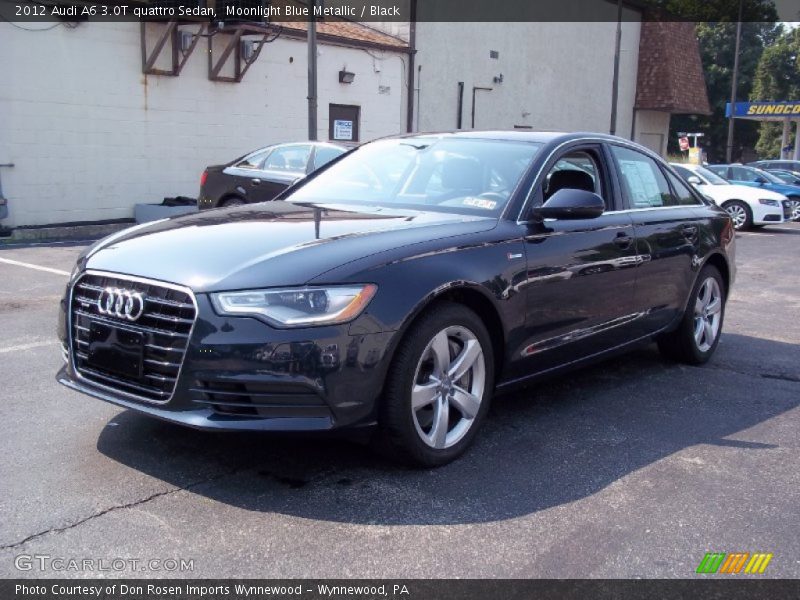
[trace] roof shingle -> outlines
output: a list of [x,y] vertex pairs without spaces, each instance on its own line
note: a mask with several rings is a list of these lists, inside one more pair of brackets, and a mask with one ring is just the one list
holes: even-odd
[[641,25],[637,85],[635,109],[667,111],[674,114],[711,114],[703,69],[701,62],[698,41],[694,24],[689,22],[643,21]]

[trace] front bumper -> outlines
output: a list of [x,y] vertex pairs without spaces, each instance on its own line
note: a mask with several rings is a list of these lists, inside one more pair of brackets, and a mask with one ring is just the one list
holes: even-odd
[[303,329],[278,330],[254,318],[221,317],[215,313],[207,296],[199,293],[196,297],[197,315],[173,394],[163,403],[142,398],[84,376],[75,366],[69,331],[68,297],[61,302],[59,335],[66,350],[66,363],[55,377],[60,384],[95,398],[163,420],[200,429],[238,431],[324,431],[341,428],[372,426],[377,420],[377,404],[386,374],[393,333],[370,331],[359,323]]
[[783,204],[776,206],[764,205],[753,203],[751,207],[753,218],[753,224],[757,225],[780,224],[784,222],[784,211]]

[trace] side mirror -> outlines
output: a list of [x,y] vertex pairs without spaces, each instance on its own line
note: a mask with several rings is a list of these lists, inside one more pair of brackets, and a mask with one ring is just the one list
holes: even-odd
[[693,185],[702,185],[702,182],[700,178],[694,175],[687,177],[688,184],[689,183]]
[[596,218],[603,214],[605,207],[603,199],[595,193],[584,190],[568,188],[564,188],[559,190],[540,207],[536,208],[532,211],[532,220],[539,221],[549,218],[571,220]]
[[755,181],[758,185],[762,185],[762,186],[767,183],[767,180],[765,178],[761,177],[757,177],[755,180]]

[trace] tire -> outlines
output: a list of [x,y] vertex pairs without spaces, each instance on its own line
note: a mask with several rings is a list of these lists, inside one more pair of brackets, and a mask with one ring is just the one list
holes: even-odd
[[734,228],[737,231],[744,231],[753,227],[753,221],[752,212],[749,206],[744,202],[737,200],[733,200],[723,204],[722,208],[730,215],[733,220]]
[[[395,353],[382,400],[376,443],[383,452],[399,462],[419,467],[436,467],[450,462],[462,454],[470,445],[486,416],[493,391],[494,375],[494,361],[491,340],[484,324],[474,312],[462,305],[448,302],[436,305],[416,322],[406,334]],[[466,370],[462,360],[469,361]]]
[[222,200],[219,204],[220,207],[228,207],[241,206],[247,203],[245,200],[237,196],[228,196]]
[[788,197],[790,208],[790,220],[796,222],[800,221],[800,197],[795,196]]
[[659,349],[665,356],[674,360],[692,365],[704,364],[711,358],[719,342],[723,325],[727,291],[718,268],[707,264],[701,271],[692,290],[686,310],[676,330],[662,335],[657,339]]

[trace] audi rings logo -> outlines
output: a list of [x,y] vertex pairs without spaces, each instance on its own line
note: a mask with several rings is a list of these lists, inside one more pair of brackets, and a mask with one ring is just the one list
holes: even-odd
[[141,293],[113,287],[107,287],[101,293],[98,299],[97,304],[99,313],[103,315],[113,316],[126,319],[130,321],[135,321],[144,313],[144,299]]

